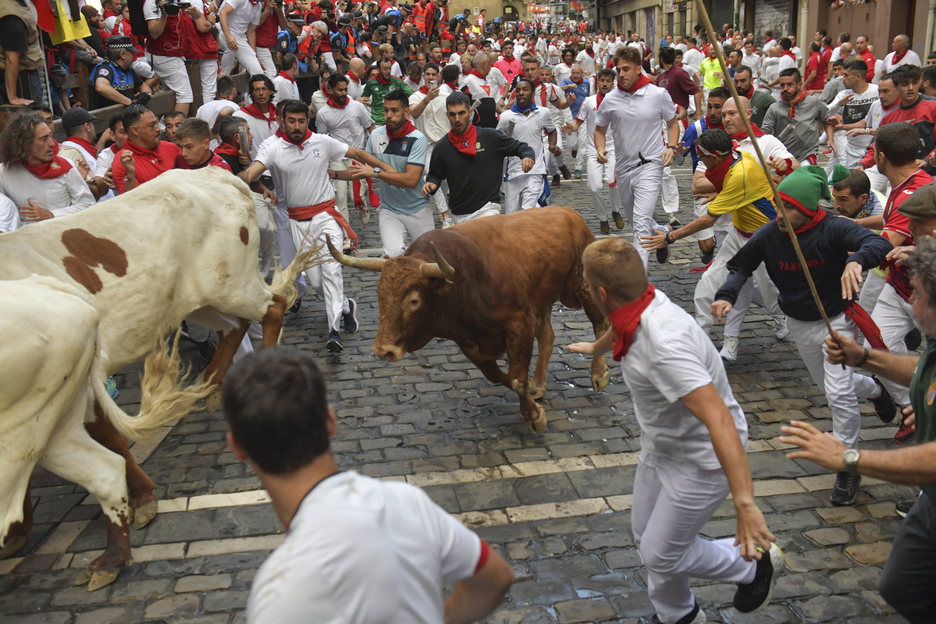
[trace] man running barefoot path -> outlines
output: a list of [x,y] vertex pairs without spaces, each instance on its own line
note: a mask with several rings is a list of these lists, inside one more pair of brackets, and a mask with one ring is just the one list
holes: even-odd
[[[640,255],[631,244],[618,237],[592,242],[583,253],[584,278],[593,299],[612,324],[612,328],[595,343],[573,343],[568,350],[597,356],[612,350],[615,361],[620,361],[624,378],[633,399],[641,434],[641,452],[634,484],[632,523],[635,543],[648,570],[649,597],[656,611],[656,621],[668,624],[702,624],[707,620],[690,590],[690,577],[738,583],[733,606],[743,614],[768,605],[776,581],[782,571],[784,558],[754,501],[753,486],[746,456],[747,426],[744,413],[733,396],[722,361],[710,339],[690,315],[648,283]],[[736,539],[705,540],[698,533],[731,492],[737,515]]]

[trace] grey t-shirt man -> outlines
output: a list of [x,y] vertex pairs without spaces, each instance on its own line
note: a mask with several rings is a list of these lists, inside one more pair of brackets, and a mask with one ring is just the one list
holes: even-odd
[[808,156],[817,154],[819,139],[823,125],[828,117],[828,107],[815,95],[808,95],[794,106],[794,113],[791,119],[791,106],[782,99],[770,106],[764,119],[762,130],[779,138],[789,151],[799,161],[803,163]]

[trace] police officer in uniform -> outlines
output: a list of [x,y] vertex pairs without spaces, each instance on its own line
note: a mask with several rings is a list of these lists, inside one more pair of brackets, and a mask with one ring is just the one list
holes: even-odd
[[135,55],[134,49],[130,37],[124,36],[112,36],[107,39],[107,60],[98,63],[91,72],[90,79],[94,90],[90,92],[90,109],[99,109],[115,104],[129,105],[133,103],[135,94],[139,91],[149,91],[142,78],[138,76],[132,67]]

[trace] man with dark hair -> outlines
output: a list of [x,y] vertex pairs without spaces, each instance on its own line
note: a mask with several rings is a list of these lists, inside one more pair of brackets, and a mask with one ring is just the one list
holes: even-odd
[[212,151],[210,147],[211,135],[210,127],[204,120],[196,118],[189,118],[182,123],[176,132],[177,145],[180,149],[180,154],[176,156],[175,169],[198,169],[208,166],[218,167],[228,171],[232,171],[226,161]]
[[799,70],[793,68],[781,71],[780,78],[781,101],[775,103],[767,110],[762,130],[779,138],[798,161],[816,165],[821,125],[828,119],[828,108],[817,96],[806,92]]
[[186,114],[176,110],[172,110],[165,113],[162,118],[164,129],[165,139],[174,144],[175,142],[175,131],[186,118]]
[[381,125],[385,123],[383,111],[383,96],[391,90],[401,90],[408,96],[412,94],[412,90],[397,77],[391,76],[390,72],[394,61],[389,57],[381,57],[377,62],[378,74],[364,86],[362,97],[370,98],[371,113],[374,124]]
[[921,87],[923,95],[936,98],[936,65],[928,65],[922,69],[922,85]]
[[776,101],[767,90],[755,88],[754,83],[755,74],[753,72],[752,68],[746,65],[743,65],[735,71],[734,80],[736,89],[741,96],[747,98],[751,104],[752,114],[751,122],[761,126],[768,110]]
[[843,78],[845,61],[839,59],[831,63],[831,74],[828,75],[826,84],[820,96],[820,100],[827,105],[832,102],[838,93],[845,88]]
[[528,173],[535,164],[536,154],[530,146],[514,139],[493,128],[477,127],[471,123],[470,114],[471,103],[467,94],[456,92],[446,97],[446,110],[451,129],[448,134],[437,142],[430,162],[425,184],[421,190],[424,195],[435,194],[443,180],[448,182],[450,191],[449,208],[455,223],[500,213],[500,189],[503,175],[504,159],[510,156],[522,157],[522,172]]
[[[857,447],[861,424],[858,399],[869,399],[883,422],[894,420],[896,410],[892,399],[881,383],[870,377],[856,374],[852,368],[833,365],[825,361],[823,345],[828,330],[804,278],[785,221],[777,220],[762,226],[727,264],[729,274],[711,302],[711,311],[719,320],[730,311],[742,287],[760,266],[764,268],[780,292],[779,302],[788,318],[788,325],[801,357],[817,386],[825,393],[832,415],[834,436],[849,448]],[[786,208],[791,227],[797,232],[800,245],[825,310],[834,329],[855,338],[860,330],[874,344],[881,346],[876,329],[855,300],[863,271],[878,265],[892,248],[888,242],[872,232],[847,219],[829,217],[819,204],[820,200],[831,200],[826,173],[819,166],[803,166],[787,176],[777,188]],[[857,500],[860,477],[848,471],[839,471],[831,495],[833,505],[852,505]]]
[[847,63],[843,80],[846,88],[840,92],[829,106],[829,118],[827,122],[827,134],[830,146],[833,150],[833,156],[825,167],[827,175],[831,178],[834,164],[838,163],[850,168],[858,164],[864,155],[873,137],[864,134],[848,137],[847,131],[863,127],[867,116],[874,102],[879,101],[878,86],[866,82],[866,65],[864,61],[854,60]]
[[203,103],[194,116],[207,122],[212,134],[212,146],[217,147],[217,138],[222,121],[231,116],[241,108],[236,101],[238,97],[236,84],[230,76],[222,76],[217,79],[216,92],[216,99]]
[[219,135],[219,144],[215,152],[220,157],[228,164],[233,173],[237,174],[250,164],[250,144],[241,145],[240,134],[241,127],[247,131],[248,142],[253,141],[246,120],[238,117],[225,117],[220,120]]
[[[289,529],[284,543],[269,556],[254,578],[246,614],[251,622],[329,621],[339,612],[349,622],[393,621],[405,614],[409,622],[474,621],[484,617],[498,605],[515,577],[508,563],[470,530],[435,504],[420,488],[403,483],[381,481],[340,469],[329,447],[337,429],[336,415],[328,404],[325,381],[311,357],[291,348],[274,348],[254,353],[230,369],[223,391],[224,412],[230,428],[226,437],[237,460],[249,461],[269,495],[280,522]],[[453,591],[443,604],[443,585],[454,583]]]
[[[349,158],[394,172],[390,166],[362,150],[345,144],[326,135],[312,133],[309,129],[309,108],[302,102],[293,100],[282,103],[282,134],[258,147],[254,162],[238,175],[248,183],[254,182],[267,168],[272,173],[289,213],[289,229],[296,248],[301,254],[326,236],[341,245],[346,234],[351,238],[353,248],[357,247],[357,237],[344,217],[336,209],[335,194],[330,179],[352,179],[348,171],[337,172],[328,168],[331,162]],[[324,300],[329,331],[326,347],[331,353],[343,350],[338,325],[343,321],[346,333],[355,333],[358,329],[355,303],[344,295],[340,263],[324,262],[306,271],[307,280]],[[325,258],[329,252],[324,247],[317,258]]]
[[297,57],[290,53],[286,53],[282,58],[280,71],[273,80],[274,88],[276,94],[272,103],[277,104],[281,101],[287,99],[301,100],[296,77],[299,72],[299,65]]
[[812,42],[809,47],[810,55],[805,68],[806,74],[805,82],[807,91],[813,93],[821,93],[825,86],[825,71],[826,67],[822,62],[820,45],[816,42]]
[[19,218],[26,222],[38,221],[82,211],[96,202],[80,171],[67,160],[54,154],[54,141],[51,128],[40,114],[32,112],[21,112],[8,121],[0,135],[0,145],[2,149],[2,165],[0,169],[0,192],[12,200],[19,209]]
[[656,85],[667,90],[674,103],[679,107],[678,115],[681,120],[687,116],[691,97],[695,100],[695,120],[700,119],[703,111],[702,94],[701,90],[692,80],[687,72],[680,66],[676,64],[677,49],[669,47],[661,49],[659,56],[660,65],[663,70],[656,78]]
[[120,194],[133,189],[167,171],[174,168],[176,158],[181,150],[171,141],[160,140],[158,122],[154,113],[142,105],[131,105],[120,114],[128,137],[123,150],[113,164],[113,181]]
[[127,137],[120,115],[113,115],[109,121],[109,139],[113,143],[107,148],[99,151],[96,161],[94,173],[96,177],[103,179],[108,186],[115,191],[112,174],[112,166],[116,156],[124,148]]
[[256,157],[256,148],[276,133],[278,126],[276,119],[276,106],[273,102],[276,92],[275,86],[270,78],[261,73],[250,76],[249,91],[252,103],[242,107],[232,115],[242,118],[247,121],[254,139],[255,149],[251,156]]

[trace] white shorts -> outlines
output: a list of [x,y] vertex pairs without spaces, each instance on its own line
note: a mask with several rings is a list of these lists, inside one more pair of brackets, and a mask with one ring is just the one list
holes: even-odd
[[194,97],[183,57],[167,57],[147,53],[148,59],[153,69],[165,88],[175,92],[177,104],[184,104],[193,103]]

